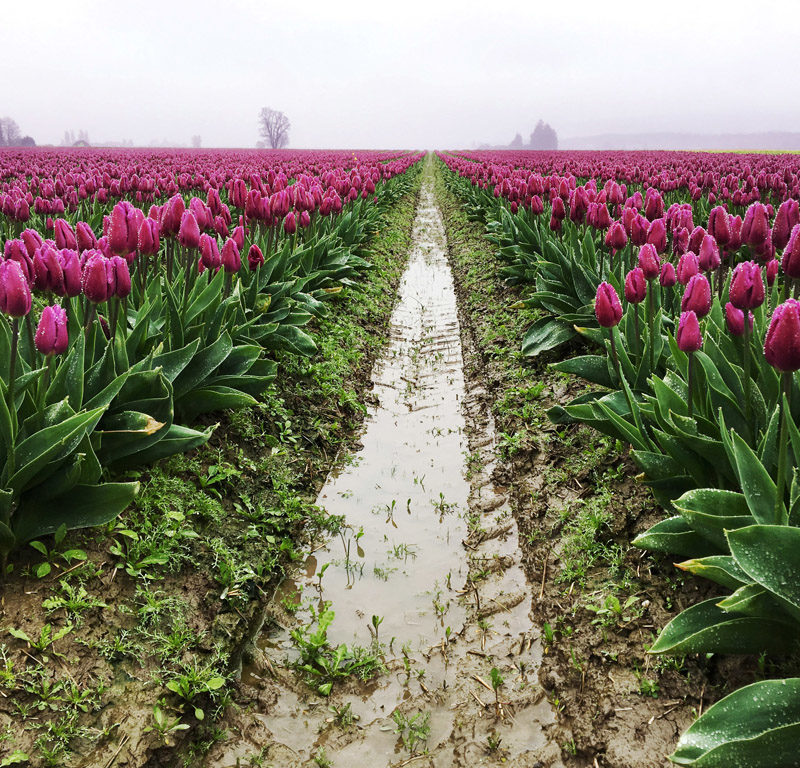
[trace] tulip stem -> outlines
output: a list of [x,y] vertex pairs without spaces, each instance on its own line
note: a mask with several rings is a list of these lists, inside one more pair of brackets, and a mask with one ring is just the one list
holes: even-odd
[[749,310],[744,308],[743,313],[744,321],[743,325],[742,348],[742,360],[745,407],[745,414],[746,422],[751,430],[753,440],[757,432],[757,425],[752,423],[753,417],[751,399],[751,390],[750,371],[751,359],[750,348],[751,344],[750,340],[751,336],[749,324]]
[[694,385],[693,387],[694,371],[694,353],[690,352],[688,356],[688,417],[692,419],[693,413],[693,393]]
[[14,412],[14,395],[17,357],[18,350],[19,330],[19,319],[15,317],[12,321],[12,335],[9,366],[8,401],[9,412]]
[[791,417],[792,372],[782,372],[781,377],[781,393],[780,397],[781,423],[778,450],[778,464],[774,521],[776,525],[786,524],[785,511],[784,507],[787,461],[788,421]]
[[654,281],[650,279],[648,287],[648,305],[647,309],[648,319],[649,364],[649,369],[652,374],[655,362],[654,353],[655,332],[654,323],[655,315],[653,303],[654,285]]
[[625,385],[616,346],[613,328],[609,328],[609,334],[612,357],[620,385],[624,393],[631,413],[631,417],[635,420],[633,403],[631,399],[629,387]]

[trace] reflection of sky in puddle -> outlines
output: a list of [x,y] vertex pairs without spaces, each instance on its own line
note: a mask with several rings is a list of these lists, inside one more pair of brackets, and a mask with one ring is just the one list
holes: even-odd
[[[415,226],[416,244],[399,288],[400,300],[393,313],[390,344],[373,371],[374,391],[378,404],[370,408],[358,458],[328,480],[317,501],[331,514],[344,516],[349,527],[309,558],[291,591],[304,588],[304,600],[311,598],[316,607],[328,600],[337,616],[328,633],[331,642],[369,644],[372,615],[383,617],[379,630],[382,643],[396,638],[395,653],[408,641],[413,648],[427,648],[441,640],[446,626],[459,629],[465,616],[454,595],[466,578],[466,565],[461,541],[467,531],[462,515],[466,509],[468,486],[463,475],[466,443],[461,405],[464,389],[460,340],[452,278],[444,251],[440,218],[428,195],[421,204]],[[301,609],[300,618],[307,621],[307,614]]]

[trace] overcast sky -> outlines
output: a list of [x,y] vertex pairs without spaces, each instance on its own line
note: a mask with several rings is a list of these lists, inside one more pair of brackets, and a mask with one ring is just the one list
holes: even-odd
[[800,130],[800,41],[800,4],[794,0],[672,0],[664,2],[497,0],[368,0],[281,0],[137,0],[123,3],[112,0],[3,0],[0,24],[0,116],[8,115],[40,143],[59,143],[65,129],[87,129],[92,141],[130,139],[145,146],[153,140],[188,144],[193,134],[201,134],[204,146],[253,146],[258,137],[257,112],[265,104],[284,111],[292,121],[291,147],[414,148],[463,148],[479,142],[508,143],[518,130],[526,139],[540,117],[551,123],[561,137],[655,130],[717,132]]

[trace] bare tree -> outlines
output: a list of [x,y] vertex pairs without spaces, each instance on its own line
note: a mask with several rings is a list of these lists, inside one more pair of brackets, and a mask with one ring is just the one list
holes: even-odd
[[259,129],[262,137],[266,145],[274,149],[285,148],[289,142],[289,130],[291,126],[289,119],[283,112],[267,107],[263,107],[259,114]]
[[196,149],[201,147],[202,145],[202,139],[200,135],[193,135],[191,139],[192,147]]
[[547,123],[540,119],[530,137],[530,145],[532,149],[539,150],[558,150],[558,139],[556,131]]
[[18,124],[10,117],[0,118],[0,146],[18,146],[22,136]]

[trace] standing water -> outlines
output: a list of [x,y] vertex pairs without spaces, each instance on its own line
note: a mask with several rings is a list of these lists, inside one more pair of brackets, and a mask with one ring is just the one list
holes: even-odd
[[[544,735],[554,716],[534,678],[541,649],[529,619],[530,588],[518,563],[516,528],[503,490],[493,484],[494,424],[473,392],[466,393],[454,282],[446,255],[446,239],[428,165],[413,228],[413,244],[391,321],[389,345],[373,370],[374,396],[360,450],[348,466],[328,478],[317,503],[344,520],[343,531],[309,556],[296,574],[281,585],[277,600],[300,607],[285,622],[318,628],[315,620],[327,608],[336,614],[326,633],[329,645],[365,648],[380,655],[386,670],[369,681],[338,681],[325,699],[285,664],[299,657],[289,630],[274,627],[261,637],[266,675],[246,670],[242,680],[258,691],[258,701],[239,743],[212,761],[213,768],[241,765],[255,745],[270,764],[290,767],[312,765],[315,757],[352,768],[404,765],[447,767],[482,765],[488,743],[503,741],[503,750],[492,754],[522,766],[545,757],[548,765],[560,765],[557,748]],[[466,455],[482,459],[467,480]],[[503,671],[492,698],[490,668]],[[466,436],[465,412],[470,418],[471,439]]]

